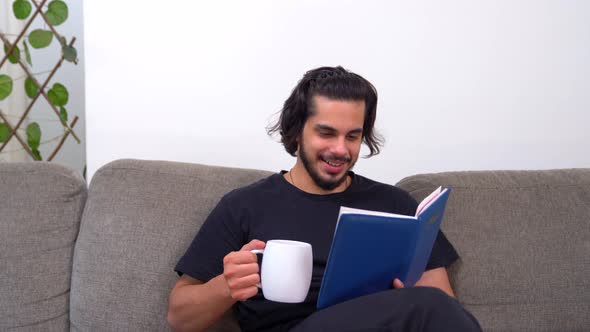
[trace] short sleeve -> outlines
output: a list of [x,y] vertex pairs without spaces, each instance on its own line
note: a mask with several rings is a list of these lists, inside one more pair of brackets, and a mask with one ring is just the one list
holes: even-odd
[[223,272],[223,258],[230,252],[239,250],[243,246],[244,240],[242,229],[243,221],[239,216],[239,212],[232,208],[230,200],[226,194],[220,201],[207,218],[185,253],[178,262],[174,270],[180,275],[186,274],[201,281],[206,282],[219,275]]
[[431,252],[431,255],[426,267],[426,270],[429,270],[440,267],[448,267],[459,258],[458,254],[452,245],[441,230],[439,230]]

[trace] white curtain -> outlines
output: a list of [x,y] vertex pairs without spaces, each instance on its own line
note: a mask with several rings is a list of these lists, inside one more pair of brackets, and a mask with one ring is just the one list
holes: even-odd
[[[0,73],[10,76],[13,80],[13,89],[11,95],[0,102],[0,109],[7,119],[11,126],[16,125],[20,116],[25,110],[29,102],[26,97],[23,86],[25,78],[25,73],[20,65],[11,63],[6,61],[0,69]],[[18,20],[13,16],[12,7],[13,0],[0,0],[0,31],[9,41],[14,42],[27,21],[25,20]],[[27,161],[31,159],[24,150],[19,142],[13,137],[0,153],[0,161]],[[17,131],[26,143],[26,133],[22,130]],[[23,37],[19,43],[19,47],[21,50],[21,56],[24,56],[22,44]],[[27,124],[26,119],[21,126],[21,128],[26,128]],[[3,58],[4,55],[3,44],[0,51]]]

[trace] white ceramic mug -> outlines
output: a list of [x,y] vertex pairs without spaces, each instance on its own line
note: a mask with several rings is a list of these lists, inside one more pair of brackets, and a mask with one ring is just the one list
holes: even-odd
[[309,243],[287,240],[268,240],[264,249],[250,250],[254,253],[259,253],[264,254],[260,270],[261,280],[261,285],[257,285],[262,289],[265,298],[272,301],[288,303],[299,303],[304,301],[307,296],[311,282],[313,263],[312,247]]

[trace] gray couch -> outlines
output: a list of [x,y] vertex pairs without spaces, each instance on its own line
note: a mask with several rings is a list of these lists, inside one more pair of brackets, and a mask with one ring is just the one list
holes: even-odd
[[[225,192],[266,176],[270,172],[158,161],[120,160],[106,165],[96,173],[88,190],[82,178],[64,167],[47,163],[0,164],[0,331],[169,331],[166,320],[168,294],[176,279],[173,267],[190,242],[208,213]],[[462,257],[449,272],[459,300],[478,318],[485,331],[590,331],[590,169],[540,171],[490,171],[425,174],[408,177],[397,184],[419,199],[439,185],[451,186],[453,190],[443,224],[443,229]],[[212,330],[239,331],[234,319],[229,315]]]

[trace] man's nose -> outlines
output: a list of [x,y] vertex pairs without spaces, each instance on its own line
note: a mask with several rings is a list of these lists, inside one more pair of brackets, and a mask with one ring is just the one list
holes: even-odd
[[335,156],[340,157],[345,157],[348,155],[348,151],[345,137],[338,137],[335,142],[335,143],[332,148],[331,151]]

